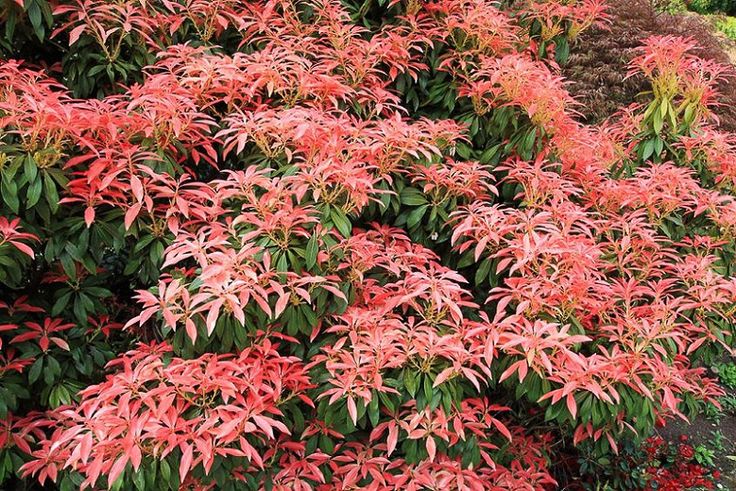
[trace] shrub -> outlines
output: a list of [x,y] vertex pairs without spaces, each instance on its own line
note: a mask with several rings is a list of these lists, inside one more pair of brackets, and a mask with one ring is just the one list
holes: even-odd
[[728,16],[718,16],[715,21],[716,28],[730,39],[736,41],[736,18]]
[[731,389],[736,389],[736,364],[732,363],[719,363],[712,367],[712,369],[716,374],[721,383],[725,386]]
[[701,14],[711,14],[715,13],[736,14],[736,8],[730,0],[688,0],[688,8]]
[[[641,445],[623,445],[620,455],[613,457],[611,465],[597,476],[597,485],[606,489],[627,490],[625,489],[684,491],[691,491],[709,489],[716,489],[716,484],[720,478],[720,472],[714,468],[712,457],[713,452],[702,445],[694,446],[689,443],[687,435],[682,435],[673,441],[667,441],[656,435],[646,439]],[[712,456],[709,463],[705,461],[708,455]]]
[[[695,53],[699,56],[723,64],[731,64],[729,55],[724,51],[722,40],[714,35],[711,23],[699,16],[687,15],[668,15],[657,11],[649,0],[624,0],[611,3],[610,9],[612,21],[608,29],[592,29],[583,34],[562,72],[570,81],[568,87],[572,95],[581,102],[580,112],[586,122],[598,123],[616,113],[622,107],[637,101],[637,95],[648,90],[647,80],[642,77],[625,78],[627,64],[635,55],[635,49],[648,37],[654,35],[670,35],[695,38],[697,46]],[[719,81],[719,91],[721,95],[721,104],[713,109],[719,117],[718,125],[722,129],[733,132],[736,128],[736,99],[736,81],[732,76]]]
[[677,14],[681,13],[686,12],[688,6],[685,0],[665,0],[661,2],[655,2],[654,5],[656,11],[671,14]]
[[[732,136],[716,129],[713,109],[725,67],[696,56],[692,39],[653,36],[638,48],[628,70],[654,88],[607,125],[587,126],[575,120],[576,106],[556,68],[584,29],[607,22],[603,2],[535,0],[498,4],[479,0],[405,1],[354,4],[325,1],[250,3],[242,0],[114,3],[84,0],[54,4],[52,21],[42,24],[30,4],[10,6],[36,29],[24,42],[56,45],[60,56],[44,68],[12,60],[0,64],[2,211],[0,334],[3,435],[0,478],[13,485],[125,489],[551,489],[561,441],[597,468],[605,467],[625,439],[644,439],[659,422],[695,414],[723,393],[705,369],[733,345],[734,291],[730,274],[736,230],[736,151]],[[10,44],[6,49],[22,56],[27,44]]]

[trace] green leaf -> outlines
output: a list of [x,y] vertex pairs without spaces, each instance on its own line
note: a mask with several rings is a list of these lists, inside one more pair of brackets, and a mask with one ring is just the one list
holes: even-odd
[[11,180],[4,174],[0,183],[0,189],[2,196],[3,200],[12,211],[17,214],[19,210],[19,201],[17,193],[17,186],[16,182]]
[[375,427],[378,423],[380,418],[379,406],[378,402],[379,402],[377,394],[374,392],[372,398],[368,406],[368,415],[372,425]]
[[161,241],[155,241],[149,250],[149,258],[152,264],[157,266],[160,262],[162,258],[165,248],[165,244]]
[[77,277],[76,273],[76,269],[74,261],[69,253],[64,253],[59,257],[63,269],[65,273],[70,279],[70,280],[75,281]]
[[34,32],[39,40],[43,41],[45,34],[45,30],[43,24],[43,15],[41,9],[38,4],[36,0],[26,0],[25,4],[25,8],[30,22],[33,27]]
[[429,375],[425,374],[422,378],[423,378],[423,388],[424,396],[427,401],[432,401],[434,393],[433,383]]
[[[466,160],[470,159],[471,155],[471,149],[468,145],[461,143],[457,143],[456,148],[457,154],[462,158]],[[470,131],[471,135],[477,134],[478,124],[478,118],[474,117],[472,121]]]
[[654,147],[654,155],[658,156],[662,153],[664,145],[664,141],[661,138],[657,137],[655,138]]
[[482,260],[476,272],[475,277],[475,285],[479,285],[483,282],[490,272],[492,261],[487,259],[483,261]]
[[410,212],[407,218],[407,225],[410,229],[415,227],[419,223],[426,212],[429,206],[430,205],[426,204],[415,209]]
[[556,61],[561,64],[565,63],[569,56],[570,51],[570,47],[569,43],[565,37],[561,37],[557,42],[555,51]]
[[658,112],[654,114],[653,121],[653,127],[656,133],[660,134],[663,128],[663,125],[664,121],[662,117],[659,112]]
[[171,475],[171,471],[170,466],[166,460],[162,460],[160,466],[161,476],[163,482],[168,483],[170,479]]
[[85,308],[85,304],[82,300],[81,294],[75,298],[73,304],[73,308],[72,310],[74,314],[77,321],[83,323],[87,321],[87,309]]
[[57,316],[61,314],[67,306],[71,297],[73,292],[69,290],[58,298],[54,304],[51,311],[51,316]]
[[40,198],[43,185],[42,179],[38,175],[31,183],[28,189],[26,199],[26,208],[29,209],[36,205]]
[[101,298],[108,297],[112,296],[112,292],[106,288],[98,287],[85,287],[84,292],[92,296]]
[[311,269],[315,266],[319,250],[318,243],[318,238],[316,233],[313,233],[308,242],[306,247],[305,254],[305,261],[307,269]]
[[133,249],[133,253],[138,253],[142,251],[144,249],[155,239],[155,235],[145,235],[136,243]]
[[51,356],[47,356],[46,369],[43,374],[44,376],[44,380],[47,385],[51,385],[54,381],[57,375],[61,373],[60,365],[56,359]]
[[58,209],[59,200],[59,196],[53,179],[48,173],[44,173],[43,176],[45,199],[51,211],[55,213]]
[[342,210],[336,207],[332,207],[330,216],[333,223],[341,235],[346,238],[350,237],[351,232],[352,228],[352,224]]
[[137,472],[133,472],[132,476],[133,482],[138,491],[145,491],[146,486],[145,477],[143,469],[139,469]]
[[411,397],[415,397],[417,392],[418,386],[418,376],[414,371],[409,369],[404,369],[403,380],[404,386]]
[[28,380],[29,384],[35,383],[38,379],[42,371],[44,358],[40,356],[33,364],[30,369],[28,373]]
[[34,181],[38,173],[38,168],[31,154],[27,154],[23,162],[23,173],[28,183]]
[[419,206],[427,203],[427,200],[423,193],[416,189],[411,187],[405,187],[400,194],[401,203],[410,206]]
[[642,148],[642,150],[641,159],[644,161],[648,160],[653,154],[654,150],[654,140],[652,139],[648,139],[644,144]]
[[334,453],[334,443],[330,437],[326,435],[321,435],[319,438],[319,446],[322,450],[328,454]]

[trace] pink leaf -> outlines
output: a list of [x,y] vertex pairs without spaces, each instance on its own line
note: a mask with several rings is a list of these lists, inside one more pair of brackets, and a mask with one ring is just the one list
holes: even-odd
[[84,215],[85,222],[87,226],[88,229],[94,221],[95,217],[95,209],[91,206],[86,208]]
[[188,474],[193,458],[193,451],[192,446],[188,444],[184,444],[184,449],[182,455],[179,471],[180,481],[183,482]]
[[357,407],[355,401],[352,397],[348,397],[347,400],[347,408],[350,416],[354,424],[357,424]]
[[119,457],[112,466],[108,475],[108,487],[112,487],[113,484],[122,473],[123,472],[128,461],[128,457],[125,453]]
[[396,448],[398,440],[399,430],[398,426],[394,423],[390,423],[389,430],[387,442],[387,456],[390,456]]
[[12,240],[8,242],[16,247],[19,250],[23,253],[31,257],[31,258],[35,258],[35,255],[33,249],[29,246],[23,243],[16,241],[12,241]]
[[82,25],[76,27],[70,31],[69,36],[69,46],[70,46],[77,42],[81,34],[83,33],[86,28],[86,24],[82,24]]
[[430,461],[434,461],[436,456],[436,443],[433,437],[430,435],[427,439],[425,444],[428,455]]

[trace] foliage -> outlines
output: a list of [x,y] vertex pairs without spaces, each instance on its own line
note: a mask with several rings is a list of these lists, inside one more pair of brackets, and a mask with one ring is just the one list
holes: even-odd
[[712,369],[716,374],[721,384],[722,384],[730,389],[736,389],[736,363],[731,362],[727,363],[719,363],[715,365]]
[[655,3],[655,7],[658,12],[670,14],[679,14],[687,11],[688,7],[686,0],[663,0]]
[[730,39],[736,41],[736,17],[730,16],[717,16],[715,19],[715,25],[718,30],[724,34]]
[[642,445],[625,445],[620,455],[616,456],[609,468],[598,476],[599,482],[609,489],[623,490],[628,489],[682,491],[713,489],[720,478],[720,472],[713,467],[713,451],[702,445],[693,446],[689,444],[687,435],[682,435],[675,441],[667,441],[656,435],[645,440]]
[[576,449],[598,472],[627,439],[641,439],[663,420],[692,416],[723,393],[705,369],[733,345],[736,214],[736,141],[716,128],[713,110],[725,67],[696,56],[692,39],[650,37],[630,64],[631,75],[646,78],[653,90],[605,125],[587,126],[575,120],[575,104],[557,70],[583,30],[606,22],[605,5],[598,0],[495,2],[460,0],[342,3],[326,0],[249,2],[242,0],[46,2],[54,18],[41,24],[29,3],[9,5],[17,19],[28,18],[33,31],[6,33],[6,52],[22,58],[32,45],[52,45],[44,64],[6,60],[0,66],[0,170],[2,187],[0,251],[3,433],[0,479],[12,485],[126,489],[546,489],[556,486],[552,466],[562,445]]
[[[606,29],[594,28],[582,34],[567,64],[562,66],[562,74],[570,80],[568,90],[580,104],[576,109],[587,123],[599,123],[615,114],[623,106],[636,102],[643,102],[639,94],[650,89],[646,78],[638,76],[626,77],[628,64],[636,55],[636,49],[651,35],[671,35],[681,37],[692,37],[697,45],[695,55],[722,64],[730,64],[730,55],[724,48],[723,39],[717,35],[709,18],[697,15],[668,14],[660,12],[650,0],[621,0],[610,4],[612,21]],[[732,132],[736,130],[736,78],[726,77],[719,81],[720,104],[712,109],[718,117],[717,126],[722,130]]]
[[682,435],[679,442],[666,442],[659,437],[653,437],[647,440],[645,448],[648,459],[648,478],[647,489],[675,490],[702,489],[713,489],[715,483],[720,477],[719,471],[713,469],[712,452],[701,445],[694,447],[687,443],[687,436]]
[[736,8],[730,0],[688,0],[688,8],[693,11],[703,14],[711,14],[715,13],[730,14],[732,15],[736,14]]
[[736,386],[736,364],[729,362],[721,362],[711,366],[711,370],[716,376],[719,382],[724,388],[726,393],[718,398],[712,403],[706,405],[704,413],[707,417],[719,422],[723,416],[731,415],[736,413],[736,396],[732,393]]

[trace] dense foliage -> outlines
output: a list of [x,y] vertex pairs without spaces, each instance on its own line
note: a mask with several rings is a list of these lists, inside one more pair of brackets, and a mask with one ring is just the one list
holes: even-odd
[[[649,89],[649,81],[643,76],[627,76],[628,65],[638,54],[638,50],[648,37],[668,35],[680,37],[692,37],[698,46],[694,54],[704,59],[723,64],[731,63],[726,41],[714,28],[710,17],[686,13],[684,8],[674,13],[664,12],[649,0],[620,0],[609,4],[607,11],[611,18],[604,28],[594,26],[581,34],[578,38],[568,60],[561,67],[561,75],[568,79],[566,87],[578,103],[576,110],[579,114],[579,119],[588,123],[599,123],[610,118],[622,108],[636,101],[643,103],[647,101],[646,93]],[[736,131],[736,78],[724,77],[718,82],[719,104],[710,109],[718,118],[717,128],[732,132]],[[729,17],[715,17],[720,20]]]
[[70,489],[386,489],[531,490],[556,488],[562,454],[581,460],[579,472],[592,477],[608,466],[623,441],[646,439],[656,423],[695,414],[723,393],[703,367],[731,349],[736,283],[731,277],[736,249],[736,139],[718,130],[712,110],[726,67],[694,56],[692,40],[668,36],[648,38],[630,65],[630,76],[645,77],[652,91],[603,125],[583,125],[558,70],[581,31],[608,21],[602,0],[580,0],[297,1],[193,0],[4,1],[4,60],[0,65],[0,342],[0,481],[17,488],[41,485]]
[[736,8],[730,0],[689,0],[687,3],[688,8],[696,12],[703,14],[720,13],[732,15],[736,15]]

